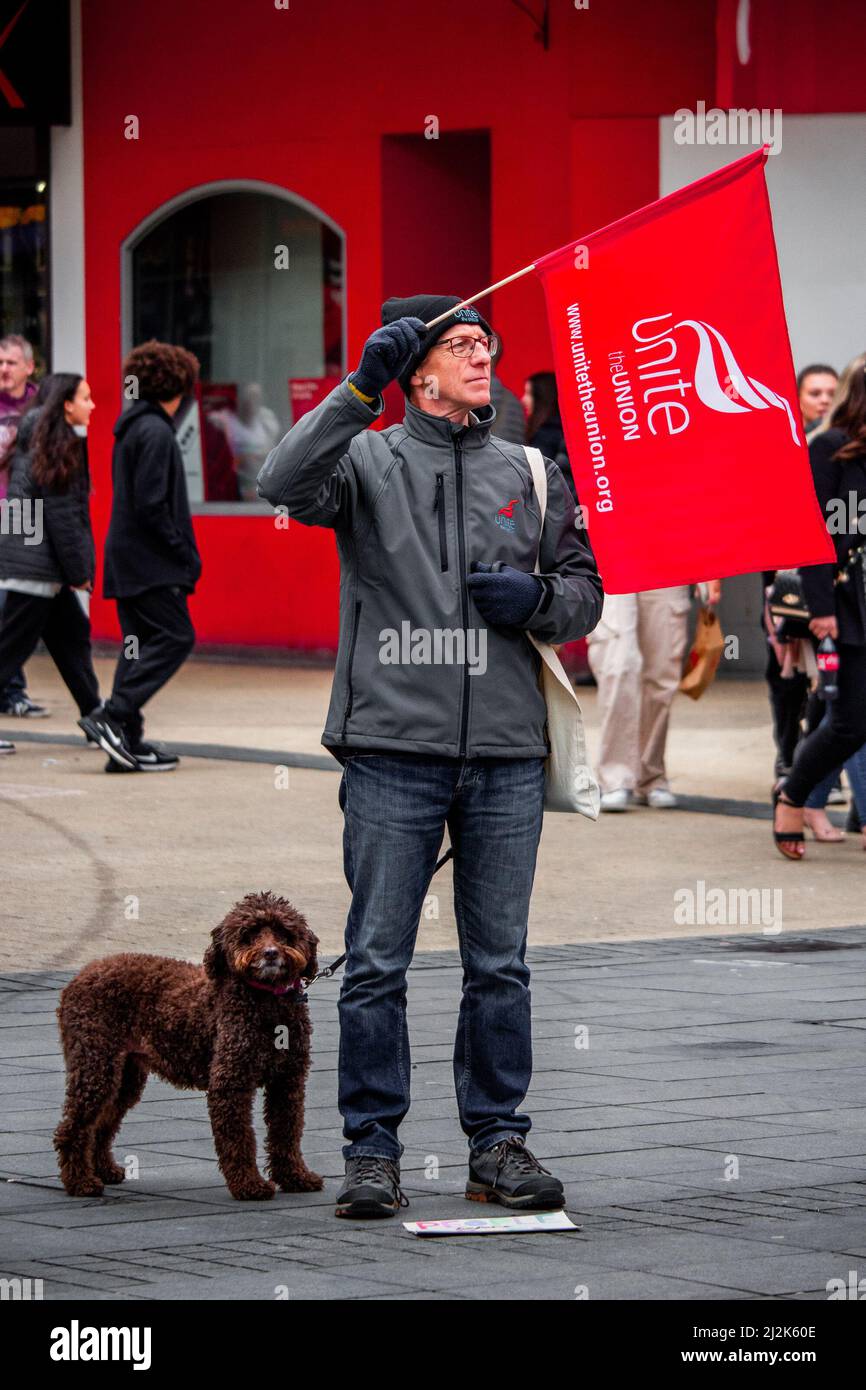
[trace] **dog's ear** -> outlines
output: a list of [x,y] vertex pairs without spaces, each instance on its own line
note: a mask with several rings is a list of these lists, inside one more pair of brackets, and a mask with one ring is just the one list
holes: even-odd
[[222,924],[212,931],[211,938],[211,944],[207,949],[203,958],[203,965],[206,975],[214,981],[224,978],[228,973],[228,965],[224,948]]
[[317,954],[318,939],[307,926],[303,934],[303,946],[307,953],[307,965],[303,973],[305,979],[312,979],[317,973],[319,968]]

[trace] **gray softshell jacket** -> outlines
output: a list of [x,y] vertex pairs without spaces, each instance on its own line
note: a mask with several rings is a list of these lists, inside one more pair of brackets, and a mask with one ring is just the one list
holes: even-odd
[[[466,582],[472,561],[501,562],[530,573],[534,570],[540,531],[540,512],[524,450],[493,435],[494,407],[479,408],[462,428],[407,403],[404,421],[378,432],[368,429],[385,407],[381,397],[368,407],[343,381],[314,409],[302,417],[269,454],[258,478],[258,494],[302,524],[326,526],[335,530],[341,567],[339,647],[323,745],[332,751],[379,750],[456,757],[518,758],[547,755],[546,706],[538,681],[540,659],[522,630],[488,627],[474,603]],[[539,558],[544,594],[525,626],[539,639],[560,644],[585,636],[599,621],[604,594],[593,556],[575,526],[575,503],[557,465],[547,460],[548,502]]]

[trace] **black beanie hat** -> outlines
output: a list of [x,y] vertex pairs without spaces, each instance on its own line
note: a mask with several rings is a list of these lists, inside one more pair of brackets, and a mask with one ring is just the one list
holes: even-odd
[[[460,304],[462,300],[457,296],[420,294],[406,298],[390,298],[382,306],[382,325],[387,325],[402,317],[410,316],[419,318],[426,323]],[[449,331],[461,323],[478,324],[490,336],[493,330],[472,304],[459,309],[422,335],[420,351],[410,361],[397,378],[404,394],[409,395],[411,377],[432,346]]]

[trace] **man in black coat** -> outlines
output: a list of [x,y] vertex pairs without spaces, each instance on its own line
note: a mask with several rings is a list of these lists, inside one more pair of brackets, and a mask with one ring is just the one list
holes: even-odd
[[198,359],[181,347],[150,341],[132,350],[123,364],[124,379],[137,383],[137,402],[120,416],[114,427],[112,512],[104,555],[104,597],[116,599],[123,641],[111,696],[100,713],[79,720],[80,726],[110,755],[106,771],[165,771],[177,767],[178,757],[143,740],[142,706],[179,670],[196,640],[186,601],[201,574],[201,563],[193,531],[182,459],[175,435],[174,418],[184,396],[191,393],[199,369]]
[[[17,334],[8,334],[0,338],[0,500],[7,494],[8,476],[20,421],[35,403],[38,388],[32,379],[35,368],[33,347],[29,341]],[[24,718],[40,718],[49,715],[48,709],[32,700],[28,693],[23,669],[17,669],[0,690],[0,714]],[[14,746],[0,739],[0,752],[14,752]],[[0,614],[5,604],[5,590],[0,590]]]

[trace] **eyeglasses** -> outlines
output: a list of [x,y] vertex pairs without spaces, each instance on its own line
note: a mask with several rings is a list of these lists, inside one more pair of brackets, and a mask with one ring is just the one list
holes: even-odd
[[462,358],[472,358],[475,348],[479,344],[493,359],[499,351],[500,341],[496,334],[491,335],[478,338],[462,336],[441,340],[433,346],[437,348],[447,346],[455,357]]

